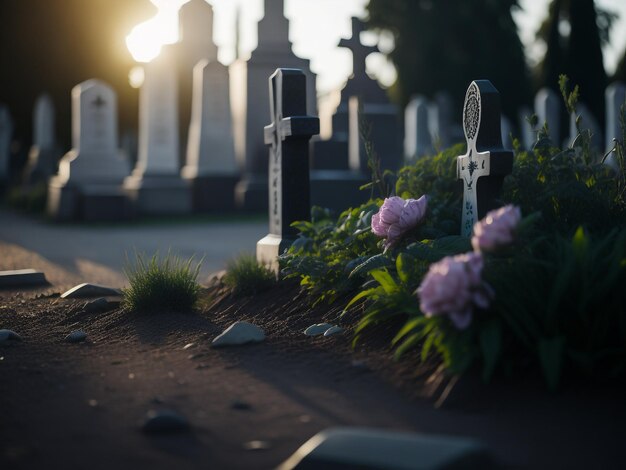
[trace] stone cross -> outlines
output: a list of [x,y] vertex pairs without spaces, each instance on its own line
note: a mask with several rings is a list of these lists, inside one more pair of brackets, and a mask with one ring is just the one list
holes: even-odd
[[366,76],[366,59],[368,55],[374,52],[380,52],[377,46],[366,46],[361,43],[360,38],[360,33],[364,31],[364,23],[358,18],[352,17],[352,35],[350,39],[341,39],[338,46],[349,49],[352,53],[353,59],[353,77],[359,78],[365,76]]
[[270,146],[269,159],[269,235],[257,243],[257,259],[278,272],[277,258],[289,245],[297,235],[297,231],[290,225],[293,221],[308,220],[310,215],[309,166],[309,139],[319,133],[319,118],[306,115],[306,78],[303,72],[297,69],[278,69],[270,78],[270,108],[272,123],[264,128],[265,143]]
[[463,127],[467,142],[467,154],[457,157],[457,176],[462,182],[464,190],[463,195],[461,235],[471,237],[474,223],[483,218],[489,210],[494,209],[497,205],[497,198],[501,189],[504,177],[512,171],[513,153],[503,148],[500,129],[501,121],[499,93],[488,80],[476,80],[471,83],[467,91],[463,111]]

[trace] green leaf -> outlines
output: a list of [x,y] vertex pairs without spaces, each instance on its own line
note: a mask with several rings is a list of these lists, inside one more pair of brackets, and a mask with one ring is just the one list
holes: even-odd
[[544,376],[550,389],[554,391],[557,387],[560,379],[562,369],[565,341],[564,337],[558,336],[553,338],[543,338],[539,340],[538,347],[538,353]]
[[347,304],[342,313],[346,313],[349,308],[361,299],[362,299],[371,295],[376,292],[381,288],[377,287],[375,287],[360,292],[352,298],[348,304]]
[[394,354],[394,358],[397,359],[401,357],[405,352],[414,347],[415,347],[420,340],[422,335],[417,334],[413,334],[406,339],[396,350]]
[[368,273],[373,270],[388,267],[392,265],[392,261],[386,254],[379,253],[369,258],[365,261],[352,270],[348,277],[350,278]]
[[487,323],[483,326],[480,332],[480,344],[484,362],[483,374],[483,379],[486,383],[491,379],[501,351],[501,324],[495,320]]
[[427,320],[425,317],[416,317],[418,318],[413,318],[406,322],[404,326],[400,330],[392,340],[392,345],[396,344],[404,337],[409,333],[416,329],[421,325]]
[[371,271],[370,274],[381,286],[384,290],[386,294],[391,294],[398,291],[398,285],[393,278],[386,269],[382,268]]
[[406,253],[400,253],[396,259],[396,270],[400,279],[404,284],[408,283],[415,269],[416,260],[411,256]]

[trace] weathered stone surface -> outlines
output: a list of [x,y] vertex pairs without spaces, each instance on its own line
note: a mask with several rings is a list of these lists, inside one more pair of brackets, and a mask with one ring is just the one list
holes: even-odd
[[186,418],[173,410],[150,410],[142,426],[142,431],[149,434],[158,433],[165,433],[185,431],[190,428],[190,424]]
[[94,300],[88,302],[83,306],[83,311],[87,313],[94,313],[103,312],[109,310],[111,306],[108,300],[103,297],[101,297]]
[[465,469],[485,469],[496,468],[487,450],[478,442],[470,439],[454,437],[431,436],[366,428],[332,428],[319,433],[309,440],[277,469],[282,470],[308,469],[317,468],[350,469],[360,468],[367,469],[419,470],[460,468]]
[[121,290],[95,284],[87,283],[82,283],[72,288],[61,295],[61,298],[85,298],[89,297],[112,296],[118,296],[122,295]]
[[0,288],[7,287],[29,287],[41,285],[47,285],[49,284],[45,277],[45,273],[30,269],[23,269],[19,270],[0,271]]
[[11,340],[19,341],[23,341],[20,335],[15,332],[11,330],[5,329],[0,329],[0,343]]
[[71,343],[77,343],[82,342],[87,338],[87,334],[84,331],[80,330],[75,330],[70,333],[65,337],[65,341]]
[[265,334],[263,330],[257,326],[248,322],[243,321],[239,321],[234,323],[212,341],[212,347],[219,347],[231,345],[239,345],[254,342],[262,342],[265,338]]
[[312,325],[305,329],[304,334],[308,336],[315,336],[324,334],[327,330],[333,327],[334,325],[327,323],[318,323],[320,324],[316,324]]

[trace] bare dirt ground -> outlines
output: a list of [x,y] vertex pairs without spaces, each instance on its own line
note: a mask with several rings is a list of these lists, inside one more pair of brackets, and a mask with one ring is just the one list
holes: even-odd
[[[571,384],[558,393],[550,395],[536,379],[499,381],[487,386],[472,378],[461,380],[441,407],[434,406],[441,386],[433,398],[424,397],[433,390],[431,366],[419,366],[412,356],[395,363],[385,341],[374,340],[352,350],[350,334],[328,338],[308,338],[301,333],[311,323],[338,318],[339,306],[311,308],[310,301],[293,284],[287,283],[257,296],[233,299],[220,288],[206,289],[198,312],[183,314],[132,315],[118,307],[103,313],[85,313],[85,301],[59,299],[49,288],[22,292],[0,291],[0,327],[16,330],[24,340],[0,345],[0,469],[66,468],[166,468],[264,469],[275,467],[315,433],[330,426],[355,425],[477,438],[486,444],[500,463],[507,468],[623,468],[626,408],[622,386]],[[235,320],[248,320],[264,328],[268,339],[260,344],[212,350],[209,341]],[[176,410],[191,422],[190,431],[152,436],[140,431],[147,411],[160,409]],[[73,329],[82,329],[90,335],[85,343],[68,344],[62,338]],[[261,449],[248,449],[251,441],[262,441]],[[355,319],[348,319],[344,326],[352,327]]]

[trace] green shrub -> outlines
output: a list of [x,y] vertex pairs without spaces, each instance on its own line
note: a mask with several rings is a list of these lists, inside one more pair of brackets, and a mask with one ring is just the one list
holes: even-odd
[[124,270],[129,280],[130,286],[123,291],[123,305],[132,312],[188,312],[192,311],[198,299],[200,288],[197,279],[202,261],[194,264],[193,257],[186,261],[170,254],[163,258],[159,258],[158,252],[148,260],[143,254],[136,254],[134,266],[129,261]]
[[276,277],[274,273],[266,267],[259,263],[254,255],[248,254],[243,254],[231,261],[227,265],[226,272],[223,278],[223,282],[232,291],[234,295],[253,295],[269,288],[276,283]]

